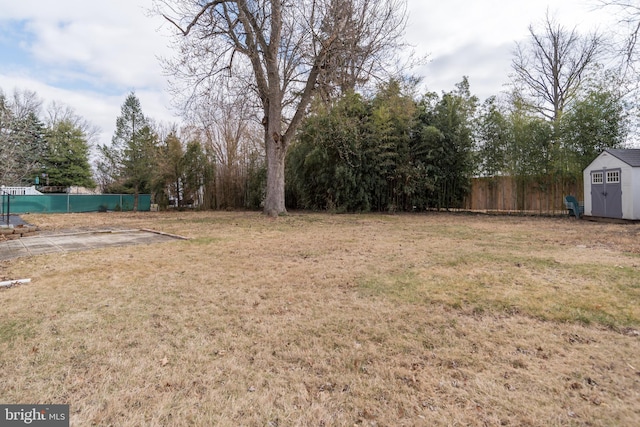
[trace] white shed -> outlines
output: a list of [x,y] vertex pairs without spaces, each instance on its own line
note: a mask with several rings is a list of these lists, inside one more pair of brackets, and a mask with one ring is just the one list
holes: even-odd
[[588,216],[640,220],[640,149],[607,149],[596,158],[583,172],[584,182],[584,215]]

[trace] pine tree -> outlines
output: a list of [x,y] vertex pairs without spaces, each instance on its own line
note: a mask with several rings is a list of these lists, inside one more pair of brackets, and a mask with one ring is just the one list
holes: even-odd
[[53,124],[47,133],[47,150],[43,162],[43,171],[47,174],[49,185],[69,187],[70,186],[80,186],[94,189],[95,185],[89,161],[89,145],[85,134],[79,127],[75,126],[68,120],[64,120],[58,123]]
[[133,92],[127,97],[121,108],[121,114],[116,121],[116,129],[110,146],[103,145],[99,147],[100,157],[97,167],[107,192],[124,191],[134,194],[134,211],[137,210],[139,194],[149,192],[157,163],[158,151],[157,137],[151,128],[149,121],[142,112],[140,102]]

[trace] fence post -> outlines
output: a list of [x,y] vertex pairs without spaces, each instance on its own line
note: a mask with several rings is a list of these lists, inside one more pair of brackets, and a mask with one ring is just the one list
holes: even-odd
[[6,225],[9,226],[10,224],[10,193],[6,191],[5,192],[4,185],[0,189],[0,193],[2,197],[2,207],[4,212],[4,197],[6,196],[7,200],[6,221]]

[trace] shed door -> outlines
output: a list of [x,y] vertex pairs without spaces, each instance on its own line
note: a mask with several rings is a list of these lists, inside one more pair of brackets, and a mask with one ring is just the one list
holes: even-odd
[[621,179],[621,169],[592,171],[591,176],[592,216],[616,218],[622,218],[622,202]]

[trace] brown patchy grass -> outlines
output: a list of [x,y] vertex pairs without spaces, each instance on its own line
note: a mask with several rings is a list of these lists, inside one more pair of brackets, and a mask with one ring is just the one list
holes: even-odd
[[601,224],[575,220],[436,214],[399,216],[295,214],[272,220],[255,213],[182,213],[31,215],[25,218],[45,231],[99,227],[149,228],[190,237],[187,241],[24,258],[0,263],[0,277],[33,279],[31,284],[0,291],[0,394],[4,403],[70,403],[72,426],[212,425],[229,426],[439,425],[582,426],[640,426],[640,225]]

